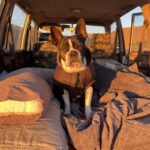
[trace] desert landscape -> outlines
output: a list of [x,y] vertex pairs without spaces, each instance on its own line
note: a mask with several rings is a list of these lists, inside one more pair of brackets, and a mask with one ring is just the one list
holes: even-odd
[[[142,27],[134,27],[133,32],[133,42],[131,51],[138,51],[139,47],[139,43],[141,42],[142,36],[141,38],[142,34]],[[124,28],[123,30],[125,42],[125,47],[127,53],[129,49],[130,40],[130,36],[131,28]],[[148,37],[148,32],[146,32],[145,35],[145,39],[143,51],[150,51],[150,41]]]
[[[139,51],[139,46],[142,39],[142,35],[143,29],[142,27],[134,27],[133,32],[132,45],[131,52],[135,52],[134,53]],[[129,51],[130,40],[130,36],[131,28],[129,27],[127,28],[123,28],[123,31],[125,43],[125,49],[127,55]],[[93,52],[95,52],[95,50],[94,39],[93,41],[95,34],[89,34],[88,37],[87,42],[86,44],[89,49]],[[148,36],[149,36],[147,31],[146,29],[145,35],[145,39],[143,48],[143,52],[145,52],[150,51],[150,41]],[[115,38],[115,32],[112,32],[111,35],[111,43],[113,47],[115,45],[113,45]],[[104,43],[103,42],[97,43],[95,43],[101,47],[100,45],[101,45]]]

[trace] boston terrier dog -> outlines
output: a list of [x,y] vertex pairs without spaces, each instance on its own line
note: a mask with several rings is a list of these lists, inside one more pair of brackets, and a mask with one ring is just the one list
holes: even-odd
[[85,45],[85,41],[87,37],[86,27],[85,22],[83,18],[81,18],[77,23],[76,29],[75,31],[75,35],[70,37],[64,37],[60,31],[60,30],[55,27],[51,26],[51,34],[52,38],[56,45],[58,49],[57,60],[57,64],[53,77],[54,85],[53,90],[54,96],[60,100],[62,105],[60,105],[64,107],[64,112],[67,116],[71,115],[71,113],[70,102],[77,99],[82,96],[85,98],[81,100],[84,101],[85,113],[86,119],[90,119],[91,115],[91,103],[93,92],[93,88],[92,86],[95,81],[95,72],[92,64],[91,63],[91,54],[90,52]]

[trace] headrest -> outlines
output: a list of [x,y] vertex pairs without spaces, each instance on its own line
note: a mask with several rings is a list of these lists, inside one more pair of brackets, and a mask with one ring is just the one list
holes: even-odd
[[41,33],[39,39],[39,41],[51,41],[52,39],[51,38],[51,34],[49,33]]
[[109,33],[105,33],[103,34],[93,34],[93,37],[92,37],[94,41],[94,43],[111,43],[111,35]]

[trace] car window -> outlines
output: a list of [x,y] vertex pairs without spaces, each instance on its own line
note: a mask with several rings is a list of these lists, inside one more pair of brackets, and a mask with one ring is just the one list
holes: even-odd
[[[95,34],[105,33],[105,28],[102,26],[90,25],[86,25],[86,28],[88,35]],[[66,25],[70,26],[70,28],[67,28],[61,33],[65,36],[70,36],[75,34],[75,32],[76,24],[71,25],[73,24],[63,24]]]
[[31,50],[32,49],[34,44],[35,44],[35,24],[33,20],[32,20],[30,25],[30,29],[28,33],[27,44],[27,50]]
[[111,39],[111,44],[114,44],[115,43],[116,33],[117,29],[117,25],[115,21],[114,23],[112,23],[110,27]]
[[134,51],[138,51],[139,49],[140,44],[142,36],[143,32],[142,34],[143,30],[142,26],[143,28],[144,18],[142,14],[138,14],[136,15],[135,13],[133,21],[132,35],[132,39],[131,52]]
[[14,41],[14,45],[15,49],[20,49],[21,40],[22,36],[23,29],[27,15],[24,10],[17,5],[15,5],[14,8],[11,20],[12,28],[13,37]]
[[143,28],[144,22],[144,17],[142,13],[135,13],[133,16],[132,34],[132,40],[130,52],[135,51],[139,51],[139,50],[141,47],[143,52],[150,51],[150,45],[148,29],[147,28],[145,29]]
[[0,0],[0,17],[2,12],[5,2],[5,0]]
[[35,43],[35,23],[32,19],[31,24],[31,49]]
[[[130,40],[131,32],[131,26],[132,16],[134,13],[138,13],[142,11],[140,7],[138,7],[134,9],[122,16],[121,19],[123,29],[125,44],[125,49],[127,55],[129,51]],[[140,19],[139,21],[141,21]]]

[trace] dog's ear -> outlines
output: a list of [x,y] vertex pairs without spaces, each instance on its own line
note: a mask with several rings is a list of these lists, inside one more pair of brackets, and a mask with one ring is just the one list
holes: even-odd
[[76,29],[75,32],[78,37],[82,40],[85,40],[88,36],[86,31],[86,27],[85,20],[82,18],[80,18],[77,23]]
[[53,26],[52,26],[50,30],[51,30],[51,36],[56,45],[58,45],[63,37],[63,36],[60,30]]

